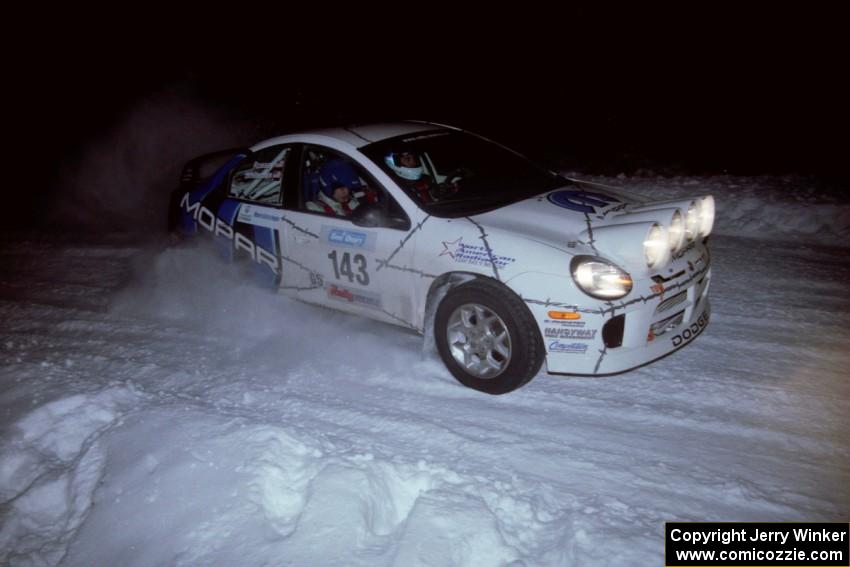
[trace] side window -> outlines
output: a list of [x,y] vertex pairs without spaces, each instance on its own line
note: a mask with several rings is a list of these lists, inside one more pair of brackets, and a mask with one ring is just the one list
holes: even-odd
[[351,159],[329,149],[317,146],[308,146],[304,147],[302,173],[302,210],[336,216],[350,216],[357,207],[363,204],[377,202],[378,198],[376,189],[370,185],[362,168]]
[[241,199],[266,205],[281,205],[284,173],[293,149],[289,146],[272,146],[256,152],[236,167],[231,177],[228,193],[229,197]]
[[411,224],[403,210],[389,194],[354,160],[330,149],[319,146],[305,145],[302,156],[301,179],[301,210],[313,213],[350,219],[357,226],[385,227],[408,230]]

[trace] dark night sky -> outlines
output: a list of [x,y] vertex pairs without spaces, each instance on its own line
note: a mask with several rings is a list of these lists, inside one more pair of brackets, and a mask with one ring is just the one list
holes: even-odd
[[[162,26],[140,22],[137,31],[72,28],[59,38],[60,49],[19,59],[11,68],[17,86],[6,106],[6,123],[17,143],[22,172],[37,164],[55,182],[61,168],[148,96],[167,88],[177,88],[198,100],[252,119],[270,133],[311,126],[400,118],[419,118],[454,123],[496,138],[538,157],[560,161],[564,166],[614,172],[647,164],[695,172],[779,173],[796,172],[843,179],[848,119],[846,104],[847,44],[837,11],[783,12],[704,9],[699,13],[658,9],[658,13],[588,14],[584,9],[557,13],[499,14],[499,20],[448,17],[416,27],[362,28],[341,18],[331,26],[316,16],[302,20],[313,24],[273,26],[230,34],[220,29],[232,23],[226,19],[194,22],[191,33],[181,21]],[[51,160],[45,161],[45,151],[31,151],[49,139]]]

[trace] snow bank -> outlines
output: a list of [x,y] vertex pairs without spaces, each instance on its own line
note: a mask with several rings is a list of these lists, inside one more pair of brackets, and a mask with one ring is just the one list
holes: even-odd
[[[427,372],[428,378],[408,383],[416,397],[429,392],[470,401],[477,395],[458,387],[436,359],[420,359],[418,336],[342,314],[306,306],[243,283],[210,255],[178,248],[151,255],[138,262],[136,279],[114,299],[113,316],[163,320],[185,332],[174,348],[196,362],[195,372],[164,373],[157,382],[160,391],[144,414],[131,418],[100,441],[107,458],[92,512],[72,544],[64,565],[236,564],[411,565],[507,565],[517,561],[545,564],[562,560],[572,521],[552,489],[501,471],[484,471],[469,462],[450,464],[416,448],[428,420],[402,414],[400,424],[382,409],[364,420],[362,394],[388,392],[388,400],[398,395],[399,375]],[[344,349],[322,349],[321,357],[312,356],[316,346],[332,340],[345,345]],[[406,439],[405,448],[381,441],[392,431]],[[351,353],[374,351],[374,344],[382,344],[380,357],[352,357]],[[444,446],[449,450],[466,439],[452,433]],[[195,336],[201,329],[204,344],[196,350]],[[160,348],[159,358],[170,358],[169,350]]]
[[0,449],[0,502],[8,511],[0,532],[0,565],[55,565],[61,560],[71,539],[91,508],[93,494],[104,471],[105,453],[99,438],[119,420],[121,413],[137,399],[136,392],[125,386],[116,386],[88,395],[80,394],[56,400],[39,407],[18,421],[12,429],[12,433]]
[[540,544],[551,544],[569,526],[553,512],[556,503],[523,496],[521,483],[501,481],[483,474],[470,475],[422,459],[411,463],[401,456],[357,451],[349,441],[309,433],[292,424],[260,425],[244,418],[224,419],[210,415],[201,406],[154,410],[143,417],[133,417],[106,440],[106,469],[90,515],[71,546],[64,565],[260,565],[265,564],[322,565],[507,565],[530,552],[546,555]]
[[699,177],[685,176],[668,177],[648,175],[608,177],[590,176],[569,172],[568,176],[605,184],[654,199],[682,198],[710,194],[714,196],[716,203],[716,221],[714,230],[716,234],[746,236],[784,240],[796,240],[829,245],[850,246],[850,204],[848,187],[829,186],[814,178],[797,176],[760,176],[748,177],[724,175]]

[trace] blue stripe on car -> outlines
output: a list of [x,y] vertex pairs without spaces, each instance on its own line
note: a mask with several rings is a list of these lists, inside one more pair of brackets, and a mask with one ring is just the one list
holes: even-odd
[[218,212],[218,217],[228,225],[233,226],[236,215],[240,202],[232,199],[226,199],[220,206]]
[[[253,239],[255,246],[262,248],[273,255],[277,256],[277,250],[275,238],[275,230],[267,227],[262,227],[254,225],[253,230],[254,237]],[[263,264],[255,263],[253,267],[254,274],[261,285],[276,286],[278,276],[267,266]]]

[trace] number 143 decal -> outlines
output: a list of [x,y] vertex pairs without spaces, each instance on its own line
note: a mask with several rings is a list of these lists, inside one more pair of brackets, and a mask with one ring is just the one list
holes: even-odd
[[369,285],[370,279],[367,270],[367,262],[365,257],[361,254],[357,254],[353,256],[353,261],[356,266],[356,274],[352,268],[352,258],[350,252],[346,252],[340,255],[335,250],[328,254],[328,258],[332,261],[334,272],[336,279],[343,279],[340,277],[346,277],[350,283],[355,280],[362,285]]

